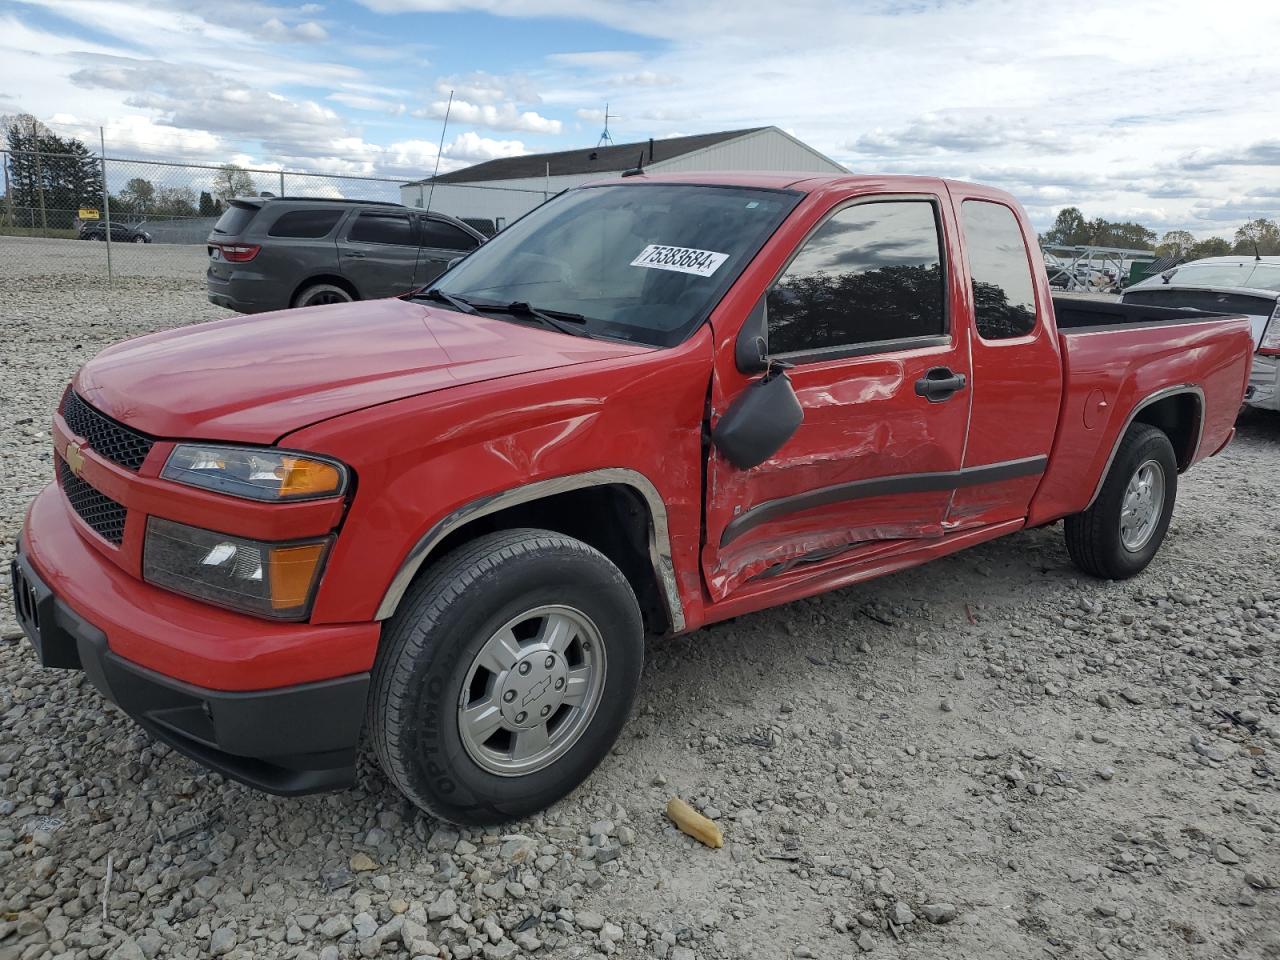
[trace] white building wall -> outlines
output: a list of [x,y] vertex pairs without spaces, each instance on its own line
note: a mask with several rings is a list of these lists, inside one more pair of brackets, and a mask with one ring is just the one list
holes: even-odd
[[432,195],[429,183],[401,186],[401,202],[407,206],[425,207],[430,194],[431,209],[456,217],[473,217],[505,220],[507,224],[566,188],[610,175],[606,173],[503,180],[470,185],[464,184],[438,183]]
[[[448,183],[437,184],[432,195],[429,183],[401,186],[401,202],[408,206],[425,207],[430,193],[432,209],[456,217],[486,218],[508,224],[564,189],[616,174],[616,170],[594,173],[488,181],[476,184]],[[788,172],[845,173],[844,169],[801,143],[772,128],[653,165],[654,172],[696,172],[716,170]]]

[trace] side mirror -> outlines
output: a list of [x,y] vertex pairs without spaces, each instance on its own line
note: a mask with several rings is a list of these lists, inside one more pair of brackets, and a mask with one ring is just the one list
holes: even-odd
[[744,470],[753,468],[775,454],[794,434],[803,420],[803,411],[792,385],[780,364],[766,362],[766,376],[749,385],[733,402],[712,430],[712,440],[717,450],[734,466]]
[[735,342],[735,364],[738,370],[745,374],[765,373],[769,367],[768,356],[767,295],[761,297],[744,323]]
[[447,265],[446,270],[451,270],[457,265],[465,259],[465,256],[461,256],[453,258],[449,261]]

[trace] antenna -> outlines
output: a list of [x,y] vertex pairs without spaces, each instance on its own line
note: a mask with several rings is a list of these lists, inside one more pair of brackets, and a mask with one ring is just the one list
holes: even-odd
[[[608,123],[610,118],[609,107],[607,102],[604,118],[604,127],[597,144],[598,147],[605,145],[613,146],[614,142],[609,130]],[[615,115],[612,119],[618,119]]]
[[451,88],[442,127],[436,160],[431,182],[431,188],[429,192],[425,210],[429,213],[431,205],[431,200],[434,190],[435,182],[439,167],[449,118],[451,111],[451,106],[454,92]]
[[[449,119],[454,91],[451,89],[442,126],[435,165],[432,176],[425,209],[422,215],[422,229],[425,229],[425,223],[427,216],[430,212],[435,183],[438,172]],[[414,272],[410,282],[416,283],[417,273],[421,258],[423,237],[420,229],[415,257]]]

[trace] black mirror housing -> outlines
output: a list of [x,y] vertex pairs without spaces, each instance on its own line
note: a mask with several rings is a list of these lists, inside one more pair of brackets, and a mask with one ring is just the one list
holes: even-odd
[[740,469],[751,469],[773,456],[794,434],[803,420],[803,411],[790,380],[782,370],[775,368],[763,378],[749,385],[734,401],[712,430],[712,441],[718,451],[734,466]]

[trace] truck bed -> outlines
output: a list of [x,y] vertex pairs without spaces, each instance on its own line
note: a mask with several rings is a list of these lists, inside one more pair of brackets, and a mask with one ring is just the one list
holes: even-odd
[[1163,307],[1073,296],[1054,296],[1052,300],[1058,330],[1065,334],[1106,331],[1144,327],[1171,327],[1184,324],[1236,318],[1239,314],[1210,312],[1195,309]]
[[1248,318],[1241,316],[1068,297],[1053,297],[1064,373],[1064,386],[1054,446],[1049,465],[1031,508],[1029,525],[1041,524],[1083,510],[1091,503],[1119,440],[1131,421],[1132,413],[1153,397],[1176,393],[1195,406],[1196,429],[1183,448],[1177,450],[1180,471],[1216,452],[1230,439],[1246,386],[1253,346]]

